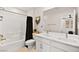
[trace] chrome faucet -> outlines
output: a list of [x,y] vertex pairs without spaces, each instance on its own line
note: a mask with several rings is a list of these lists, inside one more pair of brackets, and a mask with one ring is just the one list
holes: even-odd
[[68,34],[66,32],[66,38],[68,38]]

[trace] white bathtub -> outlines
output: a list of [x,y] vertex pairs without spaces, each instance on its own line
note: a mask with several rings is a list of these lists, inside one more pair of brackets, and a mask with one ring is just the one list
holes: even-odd
[[[75,52],[78,51],[79,52],[79,36],[78,35],[70,35],[68,34],[68,38],[66,38],[66,35],[64,33],[48,33],[48,34],[47,33],[36,34],[35,37],[34,37],[37,42],[37,47],[36,47],[38,50],[42,50],[42,51],[51,51],[52,50],[52,51],[59,51],[60,53],[61,51],[69,51],[69,52],[74,52],[75,51]],[[45,48],[48,47],[48,48]],[[49,48],[49,47],[51,47]],[[43,48],[41,49],[41,48]],[[38,45],[39,44],[39,45]],[[38,46],[39,46],[39,47]],[[42,47],[41,46],[42,46]],[[41,47],[41,48],[40,47]],[[38,48],[39,48],[39,49]],[[46,50],[47,49],[47,50]]]
[[23,36],[21,39],[19,35],[15,35],[15,36],[5,38],[7,39],[1,42],[0,43],[0,52],[6,51],[7,52],[12,52],[16,51],[20,48],[24,47],[24,42],[25,40]]

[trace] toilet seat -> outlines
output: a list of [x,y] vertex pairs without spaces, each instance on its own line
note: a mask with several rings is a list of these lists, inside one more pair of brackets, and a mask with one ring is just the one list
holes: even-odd
[[35,40],[31,39],[29,41],[28,39],[25,43],[27,44],[35,42]]

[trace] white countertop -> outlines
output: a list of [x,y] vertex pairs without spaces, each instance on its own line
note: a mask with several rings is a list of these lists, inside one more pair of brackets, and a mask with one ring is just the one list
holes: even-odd
[[33,36],[43,37],[41,38],[49,39],[49,40],[58,42],[62,43],[76,47],[79,47],[79,39],[77,35],[72,35],[68,34],[68,38],[66,38],[66,34],[62,33],[57,33],[53,32],[55,33],[52,32],[51,34],[49,33],[50,34],[44,33],[36,34]]

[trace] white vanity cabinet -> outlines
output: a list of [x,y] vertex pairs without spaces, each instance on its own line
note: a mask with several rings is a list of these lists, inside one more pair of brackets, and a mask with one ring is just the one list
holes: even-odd
[[44,42],[44,38],[38,37],[34,37],[34,38],[36,41],[36,50],[39,52],[45,52],[50,51],[50,46],[45,43]]
[[63,33],[54,33],[56,34],[52,33],[47,33],[49,34],[45,33],[40,33],[42,34],[38,34],[34,35],[34,39],[36,40],[36,50],[40,52],[79,52],[79,41],[78,36],[72,35],[71,37],[70,34],[68,38],[64,37],[60,37],[64,35],[65,34],[61,35]]
[[53,46],[51,41],[48,39],[41,37],[35,36],[34,38],[36,41],[36,48],[37,52],[62,52],[62,50],[57,48],[58,47]]

